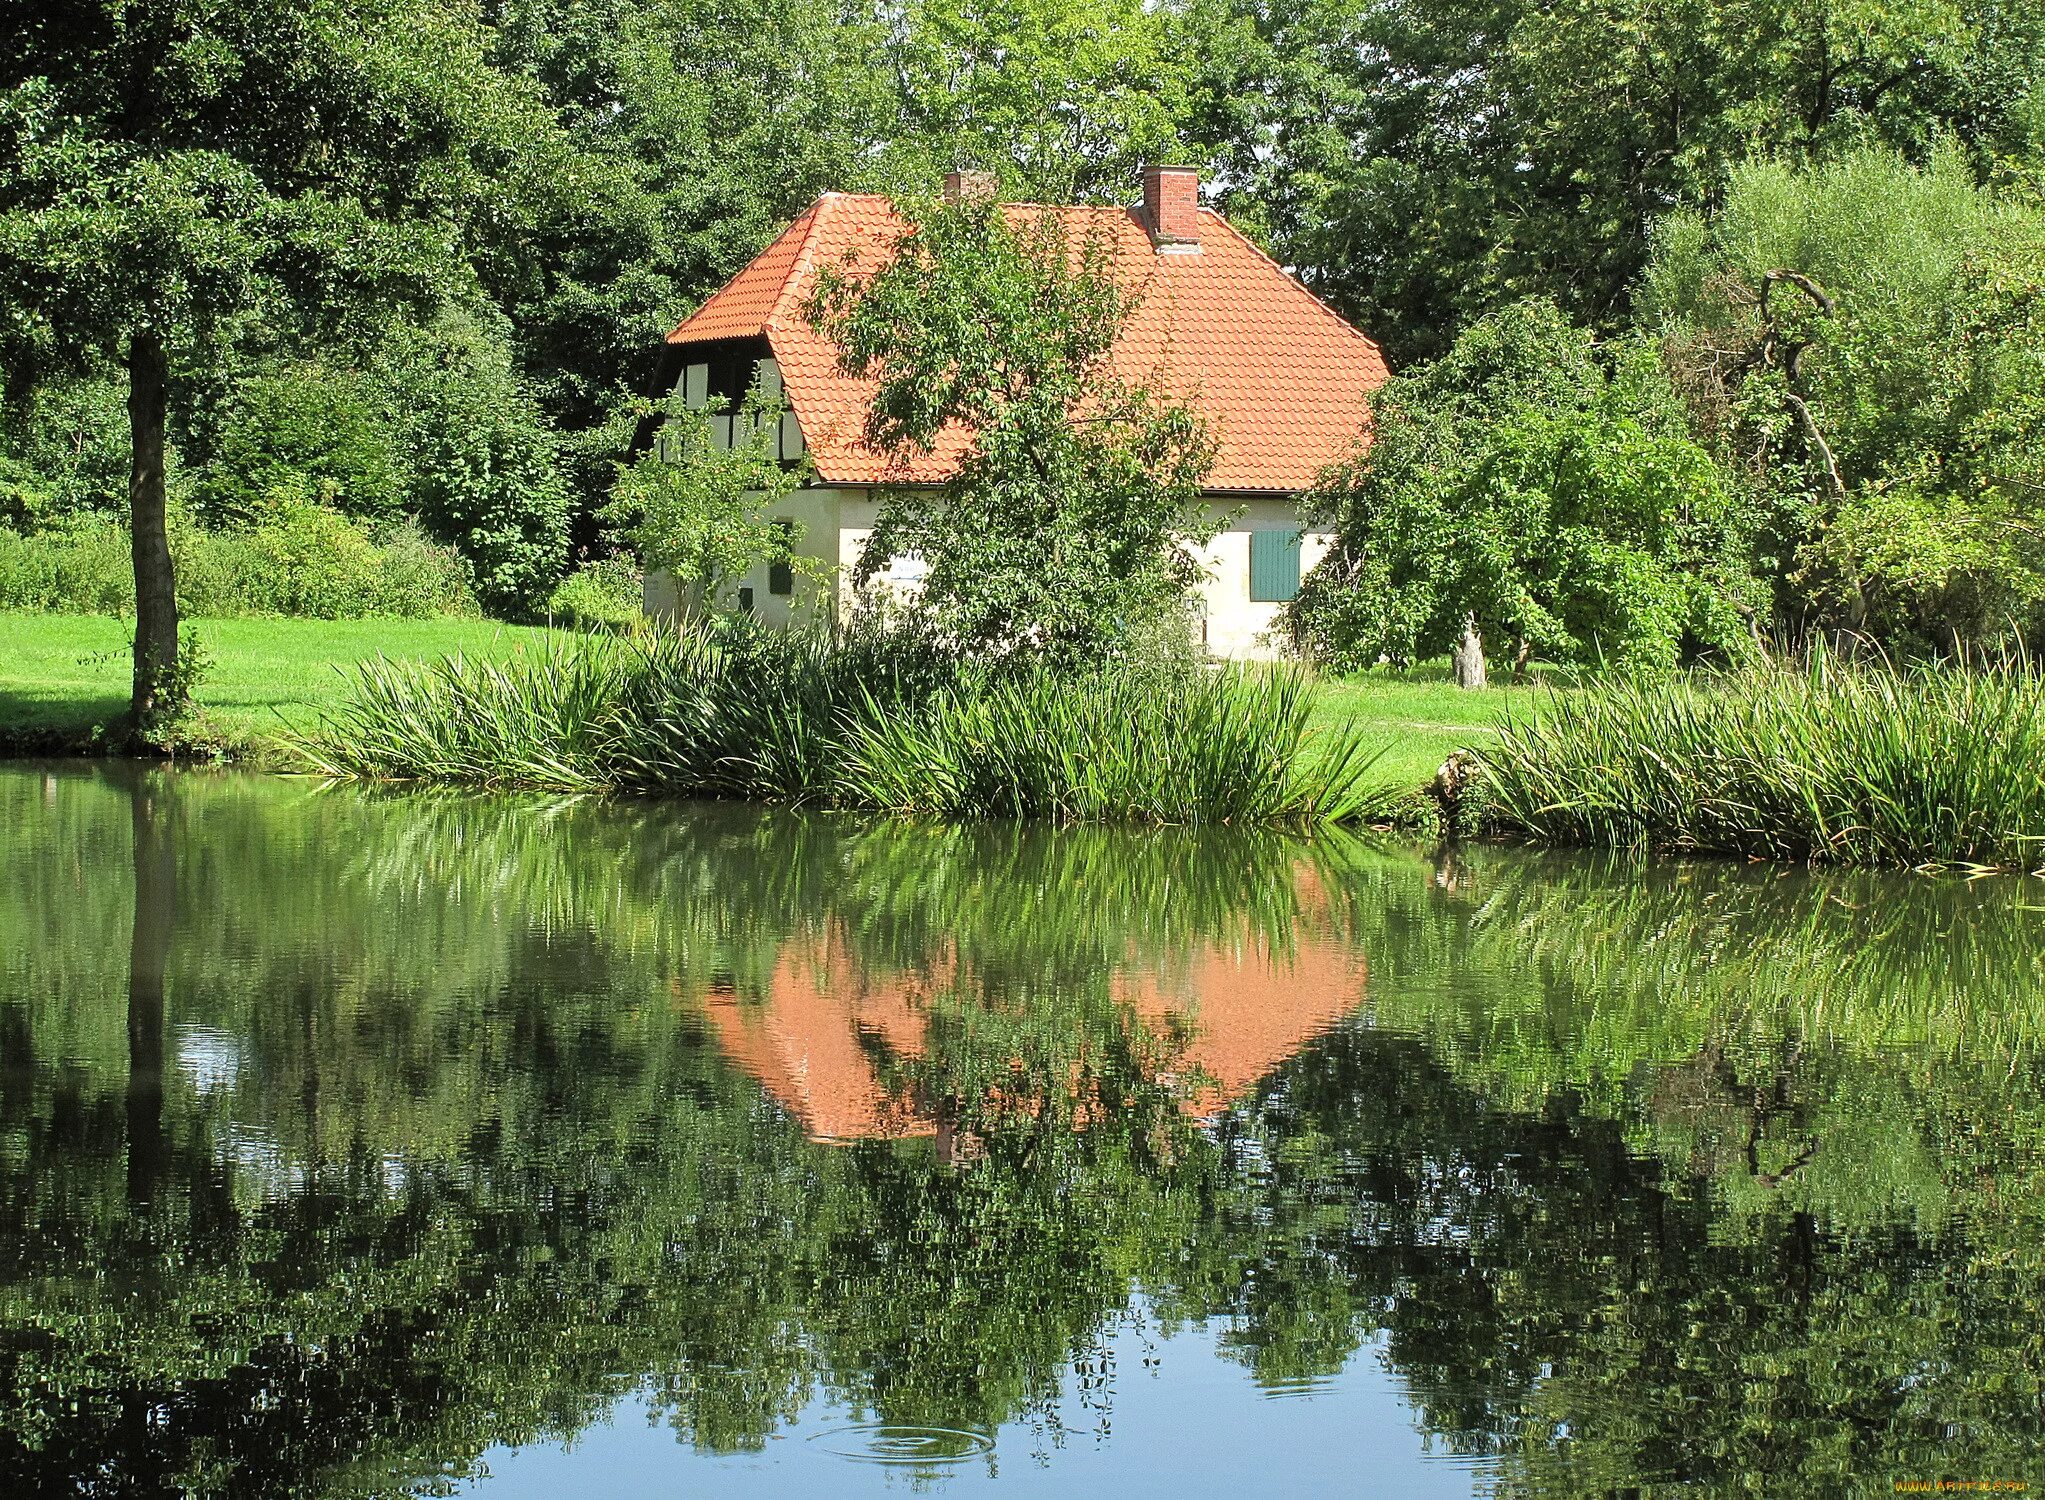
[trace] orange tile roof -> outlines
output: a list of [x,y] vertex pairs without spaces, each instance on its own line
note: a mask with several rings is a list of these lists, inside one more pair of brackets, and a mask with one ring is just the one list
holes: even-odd
[[[1367,397],[1388,375],[1380,350],[1215,213],[1202,209],[1200,254],[1157,254],[1137,210],[1013,205],[1011,215],[1057,213],[1067,218],[1076,237],[1095,231],[1108,238],[1139,304],[1115,351],[1115,370],[1133,382],[1161,372],[1174,390],[1206,417],[1220,448],[1207,482],[1210,490],[1294,492],[1308,487],[1321,468],[1346,454],[1363,426]],[[672,345],[764,336],[773,351],[820,479],[834,483],[935,483],[946,477],[966,448],[965,433],[946,433],[933,454],[898,463],[863,444],[863,427],[875,385],[839,371],[837,346],[809,326],[804,310],[820,268],[847,262],[869,270],[885,262],[907,228],[887,198],[828,193],[668,337]]]

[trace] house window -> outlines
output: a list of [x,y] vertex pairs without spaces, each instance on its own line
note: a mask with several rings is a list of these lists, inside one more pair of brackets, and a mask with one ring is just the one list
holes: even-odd
[[1253,530],[1250,534],[1249,596],[1252,602],[1283,602],[1295,597],[1301,581],[1301,536],[1296,530]]
[[779,557],[769,563],[767,588],[770,595],[787,596],[793,593],[793,577],[792,562],[789,556],[795,542],[795,526],[792,520],[780,519],[774,523],[778,536]]

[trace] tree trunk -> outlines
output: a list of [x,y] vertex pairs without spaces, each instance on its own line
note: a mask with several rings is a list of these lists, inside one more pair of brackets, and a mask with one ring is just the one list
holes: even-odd
[[151,1201],[164,1175],[168,1151],[162,1124],[165,1036],[165,979],[176,913],[176,850],[168,807],[159,801],[159,791],[167,801],[168,791],[159,775],[140,775],[130,787],[133,846],[134,899],[127,1015],[129,1070],[126,1100],[127,1190],[129,1201],[138,1207]]
[[1458,686],[1465,689],[1483,689],[1487,684],[1486,664],[1482,642],[1473,613],[1466,615],[1461,635],[1452,655],[1455,679]]
[[131,720],[142,727],[175,705],[164,702],[165,687],[176,678],[179,625],[174,576],[167,538],[165,452],[167,363],[161,340],[153,333],[137,333],[130,341],[128,407],[131,436],[130,517],[136,592],[136,619]]

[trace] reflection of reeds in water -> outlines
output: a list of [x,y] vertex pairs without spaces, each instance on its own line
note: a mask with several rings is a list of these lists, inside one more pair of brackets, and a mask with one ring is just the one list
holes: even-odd
[[1634,1057],[1680,1054],[1707,1032],[1826,1037],[1864,1054],[1904,1046],[2010,1064],[2045,1037],[2045,913],[2030,881],[2005,879],[1963,882],[1857,870],[1788,871],[1764,865],[1638,862],[1611,856],[1522,856],[1478,849],[1454,860],[1454,872],[1434,885],[1434,918],[1366,936],[1379,956],[1405,938],[1403,967],[1430,974],[1430,991],[1453,978],[1469,1020],[1494,1027],[1544,1014],[1552,1031],[1611,1048],[1615,1067]]

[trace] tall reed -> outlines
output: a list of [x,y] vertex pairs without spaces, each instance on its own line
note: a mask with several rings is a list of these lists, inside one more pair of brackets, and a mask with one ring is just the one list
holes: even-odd
[[1716,677],[1599,684],[1550,698],[1530,715],[1506,722],[1496,744],[1481,754],[1494,800],[1493,818],[1505,829],[1548,843],[1665,848],[1866,864],[2034,868],[2045,862],[2045,680],[2027,660],[1988,666],[1870,667],[1816,649],[1799,665],[1763,665]]
[[890,711],[871,699],[849,724],[837,799],[849,805],[952,816],[986,815],[1082,821],[1128,818],[1154,822],[1328,823],[1365,820],[1388,813],[1396,792],[1366,778],[1374,757],[1352,736],[1318,753],[1309,747],[1306,730],[1312,707],[1304,679],[1295,673],[1230,671],[1182,680],[1106,672],[1071,678],[1039,673],[944,691],[925,705]]
[[776,633],[726,621],[659,635],[591,638],[491,665],[454,658],[424,665],[375,661],[360,669],[353,703],[300,742],[308,762],[329,774],[356,778],[720,796],[950,816],[1165,823],[1322,824],[1379,820],[1405,800],[1401,791],[1370,779],[1373,756],[1354,736],[1308,737],[1311,703],[1305,679],[1290,671],[1159,672],[1118,666],[1080,677],[1041,673],[993,677],[877,631]]
[[594,635],[494,662],[454,655],[422,663],[373,658],[354,668],[353,701],[293,744],[312,766],[330,775],[376,780],[409,780],[575,790],[613,785],[621,705],[641,666],[635,648],[608,637]]

